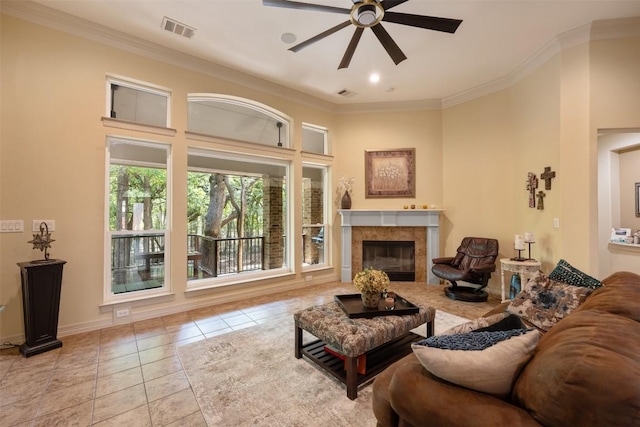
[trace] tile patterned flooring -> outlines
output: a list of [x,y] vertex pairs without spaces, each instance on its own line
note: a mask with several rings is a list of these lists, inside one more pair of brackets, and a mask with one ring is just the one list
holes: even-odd
[[[176,352],[178,346],[267,322],[271,316],[294,312],[302,307],[325,302],[336,294],[355,293],[351,284],[330,283],[243,301],[210,306],[189,311],[71,336],[61,337],[62,348],[27,358],[22,357],[16,348],[0,351],[0,426],[166,426],[207,426]],[[415,286],[427,286],[431,304],[437,309],[468,318],[478,317],[497,305],[500,298],[491,296],[487,303],[467,303],[452,300],[443,295],[443,285],[411,284]]]

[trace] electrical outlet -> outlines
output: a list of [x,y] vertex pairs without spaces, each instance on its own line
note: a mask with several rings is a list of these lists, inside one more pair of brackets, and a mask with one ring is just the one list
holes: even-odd
[[559,218],[554,218],[553,221],[553,227],[556,228],[560,228],[560,222]]
[[40,230],[40,226],[44,221],[46,224],[49,232],[51,232],[55,231],[55,220],[33,220],[32,225],[32,231],[35,232],[39,232]]
[[24,230],[23,220],[4,220],[0,221],[0,232],[6,233],[17,232],[23,232]]
[[119,309],[121,310],[116,310],[115,316],[116,314],[116,318],[120,318],[129,316],[130,314],[130,310],[128,309]]
[[313,278],[313,276],[311,275],[307,275],[306,277],[305,275],[305,280],[306,282],[310,282]]

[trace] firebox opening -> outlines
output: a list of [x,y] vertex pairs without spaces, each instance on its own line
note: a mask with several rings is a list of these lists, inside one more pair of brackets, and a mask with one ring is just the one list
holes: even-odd
[[378,241],[362,240],[362,264],[363,268],[371,267],[386,272],[391,281],[415,281],[415,243],[412,241]]

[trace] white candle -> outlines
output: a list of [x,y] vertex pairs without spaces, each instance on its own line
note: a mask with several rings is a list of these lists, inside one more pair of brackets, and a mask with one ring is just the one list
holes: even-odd
[[524,250],[525,248],[525,241],[522,235],[515,235],[515,243],[514,248],[517,250]]
[[530,243],[535,243],[535,241],[534,234],[530,232],[525,232],[525,242]]

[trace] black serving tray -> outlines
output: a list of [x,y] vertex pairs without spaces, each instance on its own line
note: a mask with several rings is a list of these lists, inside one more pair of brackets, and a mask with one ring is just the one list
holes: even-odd
[[386,310],[384,303],[386,298],[382,297],[377,308],[365,308],[362,303],[361,294],[348,294],[346,295],[335,295],[334,299],[338,305],[342,308],[349,318],[370,318],[378,316],[401,315],[405,315],[414,314],[419,312],[419,308],[399,295],[395,294],[395,305],[393,310]]

